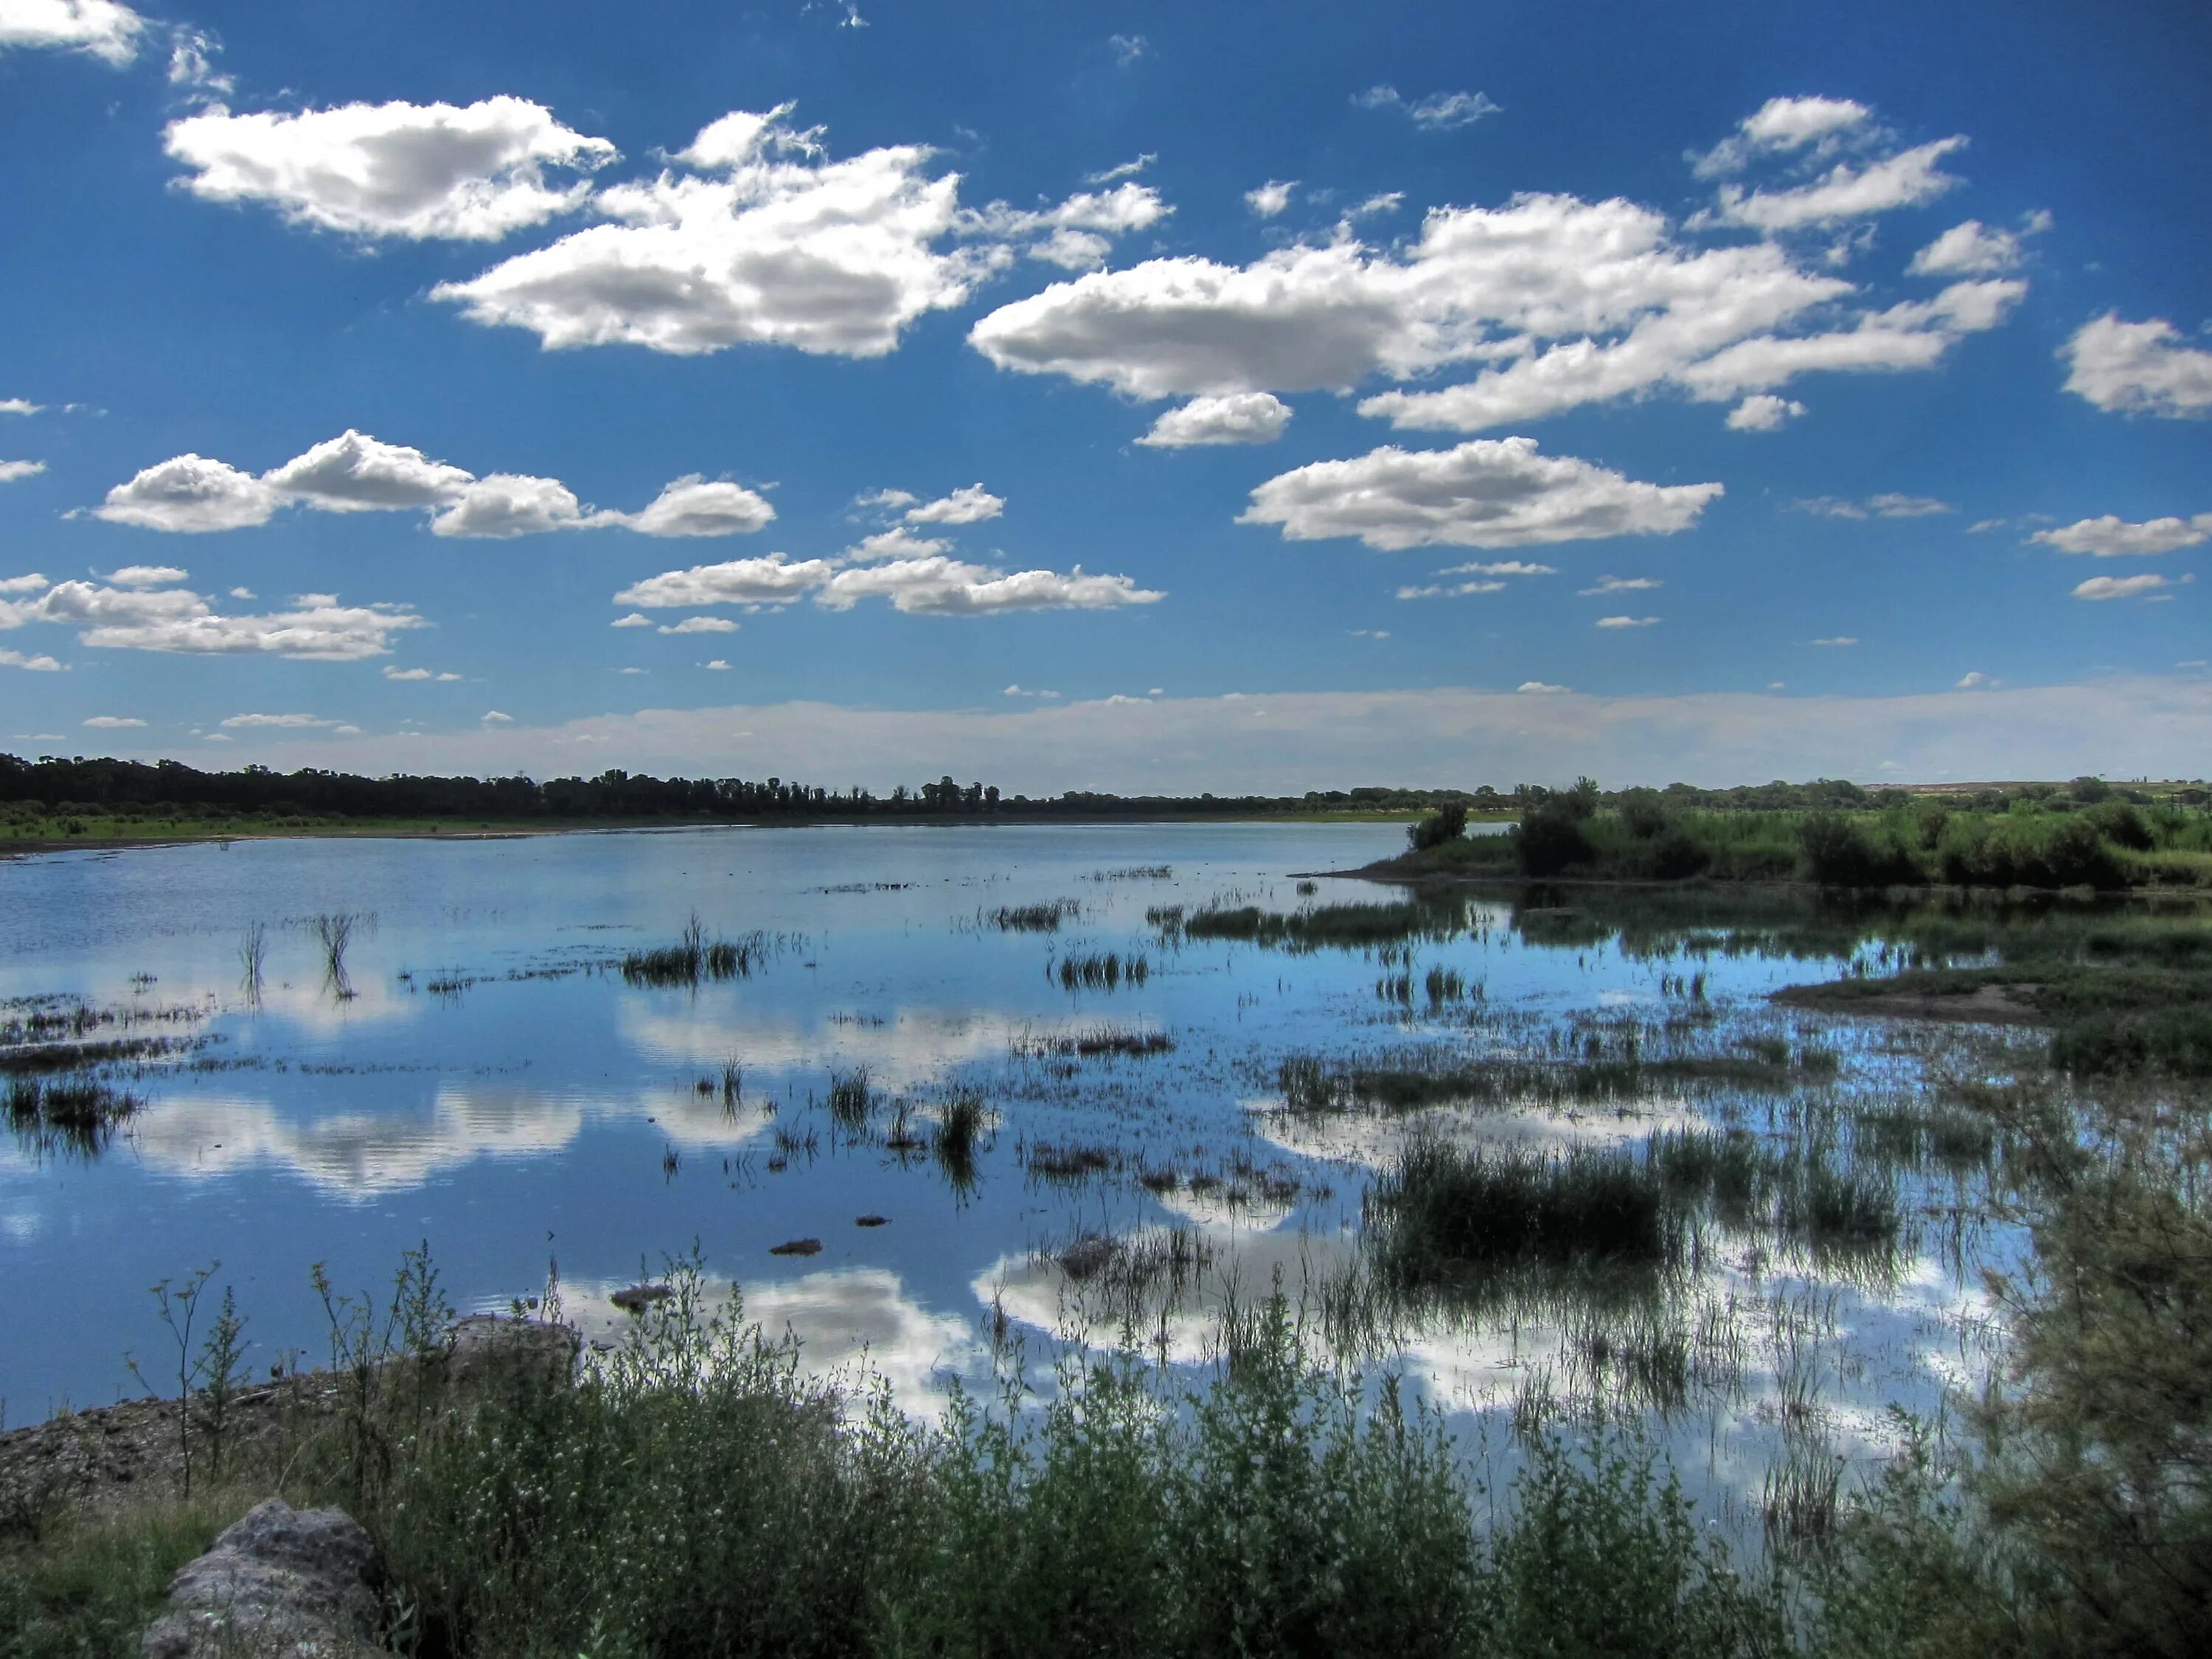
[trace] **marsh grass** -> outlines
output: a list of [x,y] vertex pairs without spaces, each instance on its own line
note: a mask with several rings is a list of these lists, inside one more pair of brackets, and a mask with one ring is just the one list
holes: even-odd
[[648,987],[696,986],[704,981],[723,981],[750,975],[768,947],[765,935],[757,932],[738,940],[708,939],[702,920],[694,911],[676,945],[626,953],[620,966],[623,979],[630,984]]
[[1109,951],[1073,953],[1060,957],[1054,973],[1060,986],[1066,990],[1089,989],[1115,990],[1125,983],[1141,987],[1149,978],[1150,966],[1146,956]]
[[1711,1221],[1743,1236],[1803,1247],[1820,1263],[1879,1267],[1893,1255],[1905,1221],[1896,1188],[1879,1175],[1813,1148],[1773,1149],[1747,1132],[1662,1131],[1637,1146],[1573,1147],[1557,1152],[1516,1146],[1465,1146],[1420,1132],[1370,1188],[1365,1201],[1366,1244],[1389,1285],[1417,1287],[1530,1264],[1548,1267],[1620,1267],[1671,1273],[1702,1250],[1702,1229]]
[[1683,1249],[1682,1218],[1671,1201],[1667,1184],[1646,1161],[1577,1148],[1559,1157],[1516,1147],[1466,1148],[1432,1136],[1419,1136],[1368,1191],[1365,1216],[1374,1249],[1391,1277],[1408,1284],[1436,1279],[1458,1270],[1527,1261],[1560,1266],[1595,1261],[1663,1267],[1679,1260]]
[[1031,1176],[1054,1182],[1077,1183],[1121,1168],[1121,1158],[1112,1148],[1094,1143],[1034,1141],[1024,1149],[1024,1166]]
[[1312,1114],[1370,1108],[1401,1113],[1448,1103],[1486,1107],[1643,1100],[1668,1088],[1747,1088],[1781,1091],[1833,1075],[1837,1064],[1826,1050],[1808,1050],[1792,1058],[1784,1044],[1781,1060],[1758,1054],[1646,1052],[1638,1042],[1606,1058],[1601,1039],[1594,1032],[1586,1037],[1583,1053],[1553,1061],[1517,1056],[1468,1060],[1443,1049],[1413,1049],[1384,1057],[1384,1062],[1333,1063],[1310,1053],[1288,1055],[1278,1066],[1276,1085],[1289,1110]]
[[1017,906],[1002,906],[981,914],[982,923],[1000,932],[1041,933],[1057,933],[1063,921],[1080,915],[1082,902],[1069,897],[1055,900]]
[[346,956],[360,919],[354,912],[320,913],[310,919],[310,927],[324,960],[325,984],[339,1000],[349,1000],[354,994],[346,964]]
[[857,1135],[866,1129],[874,1103],[871,1074],[867,1067],[861,1066],[842,1071],[831,1071],[826,1104],[833,1121],[849,1134]]
[[1265,911],[1256,906],[1210,906],[1183,915],[1176,927],[1184,939],[1240,940],[1297,953],[1324,949],[1361,950],[1411,941],[1448,942],[1465,930],[1464,906],[1449,902],[1407,902],[1390,903],[1346,903],[1316,906],[1291,913]]
[[931,1152],[939,1168],[956,1189],[963,1192],[973,1188],[976,1180],[976,1156],[981,1140],[989,1125],[990,1113],[981,1097],[969,1092],[957,1095],[941,1109],[931,1141]]
[[1067,1056],[1090,1058],[1103,1056],[1145,1057],[1174,1051],[1175,1040],[1166,1032],[1103,1024],[1080,1031],[1045,1036],[1026,1035],[1016,1041],[1012,1051],[1018,1057]]
[[265,922],[257,920],[248,924],[242,933],[238,951],[241,971],[241,990],[250,1003],[258,1003],[263,991],[267,949],[267,929]]
[[40,1153],[61,1152],[88,1159],[106,1151],[118,1129],[144,1107],[143,1098],[88,1074],[44,1076],[20,1073],[7,1078],[3,1107],[11,1131]]

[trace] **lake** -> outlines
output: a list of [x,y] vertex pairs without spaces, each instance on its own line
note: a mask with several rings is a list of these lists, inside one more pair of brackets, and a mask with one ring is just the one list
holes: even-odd
[[[1911,1118],[1934,1074],[2002,1066],[2003,1038],[1984,1029],[1842,1021],[1768,1005],[1777,987],[1887,967],[1910,947],[1879,912],[1835,915],[1803,901],[1498,892],[1382,914],[1396,890],[1302,874],[1357,866],[1403,845],[1394,824],[1172,824],[685,830],[485,839],[248,841],[0,861],[0,1021],[76,1017],[90,1038],[159,1044],[102,1073],[144,1103],[103,1142],[0,1139],[0,1264],[9,1288],[0,1377],[9,1425],[142,1391],[126,1361],[174,1370],[148,1288],[215,1261],[249,1318],[257,1365],[327,1352],[313,1263],[344,1291],[387,1286],[402,1252],[426,1242],[457,1306],[496,1311],[556,1285],[563,1313],[601,1340],[626,1318],[610,1299],[692,1249],[768,1328],[796,1333],[809,1365],[877,1371],[909,1411],[1079,1342],[1195,1365],[1214,1354],[1222,1308],[1283,1289],[1336,1350],[1404,1373],[1476,1447],[1559,1418],[1635,1422],[1668,1443],[1689,1485],[1723,1507],[1771,1503],[1777,1469],[1814,1481],[1892,1444],[1891,1402],[1924,1411],[1987,1367],[1994,1340],[1979,1273],[2020,1248],[1983,1214],[1986,1144],[1932,1149]],[[1416,1141],[1540,1160],[1728,1134],[1737,1151],[1796,1163],[1773,1222],[1729,1212],[1715,1175],[1684,1258],[1644,1278],[1506,1279],[1406,1298],[1381,1294],[1362,1253],[1370,1188]],[[657,984],[623,959],[678,944],[693,917],[737,962]],[[984,1109],[973,1159],[941,1157],[938,1125],[963,1097]],[[335,980],[314,919],[337,915],[352,930]],[[1465,1066],[1510,1079],[1482,1098],[1449,1099]],[[266,929],[258,992],[241,954],[255,923]],[[1805,1188],[1802,1169],[1866,1189]]]

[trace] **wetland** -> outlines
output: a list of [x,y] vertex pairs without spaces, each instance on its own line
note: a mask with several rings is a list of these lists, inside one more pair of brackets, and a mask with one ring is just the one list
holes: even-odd
[[[57,854],[0,864],[0,1254],[11,1293],[0,1381],[9,1426],[52,1424],[208,1370],[162,1318],[187,1285],[226,1338],[220,1379],[358,1378],[337,1420],[367,1423],[377,1355],[434,1346],[449,1316],[501,1316],[573,1328],[592,1387],[501,1419],[551,1492],[595,1458],[696,1464],[653,1489],[598,1483],[593,1548],[659,1512],[720,1511],[713,1479],[825,1493],[818,1510],[755,1516],[718,1571],[782,1577],[834,1651],[1011,1651],[1129,1619],[1158,1651],[1302,1651],[1283,1584],[1326,1567],[1325,1650],[1536,1651],[1595,1560],[1644,1552],[1650,1651],[1900,1650],[1911,1557],[1969,1587],[1929,1651],[2098,1646],[2185,1646],[2203,1589],[2119,1620],[2081,1612],[2081,1562],[2173,1577],[2203,1518],[2201,1382],[2135,1404],[2122,1546],[2030,1482],[2004,1488],[2040,1542],[1978,1544],[1996,1421],[2028,1447],[2090,1369],[2041,1285],[2111,1278],[2142,1304],[2099,1336],[2161,1352],[2197,1326],[2203,1128],[2199,1000],[2212,934],[2194,902],[2033,892],[1401,885],[1310,875],[1377,864],[1405,843],[1397,824],[1011,824],[693,829],[479,841],[267,841]],[[556,1523],[473,1573],[407,1553],[396,1504],[453,1548],[515,1474],[471,1437],[405,1437],[380,1417],[384,1474],[323,1473],[379,1529],[426,1619],[424,1651],[537,1651],[505,1622],[579,1595]],[[717,1607],[645,1593],[633,1542],[588,1579],[623,1651],[802,1651]],[[1285,1540],[1267,1584],[1138,1591],[1170,1559],[1218,1565],[1206,1515],[1334,1516],[1333,1542]],[[1432,1629],[1372,1623],[1417,1553],[1437,1561]],[[1053,1552],[1109,1534],[1123,1558],[1077,1571]],[[544,1650],[596,1650],[592,1629],[546,1617]],[[1021,1546],[988,1595],[951,1569]],[[1243,1445],[1270,1445],[1267,1492],[1240,1486]],[[1251,1628],[1206,1624],[1249,1602]]]

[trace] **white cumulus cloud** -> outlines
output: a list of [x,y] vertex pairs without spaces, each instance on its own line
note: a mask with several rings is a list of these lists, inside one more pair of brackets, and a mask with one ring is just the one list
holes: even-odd
[[738,630],[740,624],[732,620],[709,615],[688,617],[677,624],[659,626],[657,631],[663,635],[689,635],[732,633]]
[[1954,227],[1917,252],[1907,268],[1911,274],[1962,276],[1986,276],[2009,270],[2019,265],[2022,254],[2020,237],[2014,233],[1989,228],[1972,218]]
[[1152,604],[1165,597],[1162,592],[1141,589],[1127,575],[1085,574],[1079,565],[1070,574],[1040,569],[1009,573],[940,556],[843,569],[823,584],[815,598],[823,608],[842,611],[865,599],[883,598],[902,612],[918,615],[969,616],[1054,609],[1108,609]]
[[2124,599],[2153,592],[2168,586],[2168,579],[2161,574],[2147,574],[2126,577],[2095,577],[2082,581],[2073,589],[2073,597],[2082,600],[2099,601]]
[[468,106],[358,103],[319,111],[235,114],[219,106],[173,123],[164,134],[167,152],[192,170],[181,182],[196,196],[222,202],[266,201],[295,222],[359,236],[492,240],[576,209],[592,194],[589,182],[549,183],[547,169],[590,172],[616,157],[612,143],[572,131],[536,102],[499,95]]
[[1010,257],[1002,244],[939,250],[957,227],[957,174],[929,177],[930,149],[920,145],[883,146],[843,161],[827,160],[816,137],[784,125],[781,109],[757,118],[741,112],[709,125],[677,161],[690,169],[601,190],[593,205],[608,219],[467,279],[438,285],[432,297],[458,304],[474,322],[529,329],[550,349],[627,343],[676,355],[703,355],[743,343],[775,343],[815,354],[869,357],[888,354],[916,317],[965,301],[976,283]]
[[944,497],[909,507],[903,515],[907,523],[956,526],[985,521],[1002,515],[1006,501],[979,483],[953,490]]
[[1615,615],[1599,618],[1594,625],[1599,629],[1611,630],[1638,629],[1656,625],[1662,620],[1656,617],[1632,617],[1626,615]]
[[1854,100],[1819,96],[1774,97],[1739,124],[1738,131],[1708,153],[1693,158],[1698,175],[1709,177],[1738,172],[1755,159],[1794,153],[1813,147],[1815,155],[1829,153],[1842,137],[1863,129],[1872,115],[1869,107]]
[[46,470],[46,464],[43,461],[15,459],[12,460],[0,460],[0,483],[13,482],[40,475]]
[[1541,455],[1534,439],[1474,440],[1445,451],[1410,452],[1386,446],[1355,459],[1315,463],[1278,476],[1256,487],[1239,522],[1279,525],[1287,540],[1356,536],[1370,548],[1394,550],[1434,544],[1496,548],[1546,544],[1632,534],[1670,534],[1688,528],[1724,487],[1718,483],[1664,486],[1638,481],[1583,459]]
[[461,468],[428,459],[419,449],[386,443],[350,428],[339,437],[318,444],[287,464],[264,475],[263,482],[290,498],[327,512],[434,508],[449,501],[473,480],[473,475]]
[[94,515],[110,522],[179,533],[202,533],[256,526],[266,523],[282,503],[283,495],[266,482],[222,462],[188,453],[140,471],[131,481],[111,489]]
[[243,713],[226,718],[219,723],[224,729],[283,729],[286,730],[331,727],[337,725],[337,721],[302,713],[274,714],[258,713]]
[[509,472],[478,476],[412,447],[392,444],[351,428],[257,477],[227,464],[189,453],[149,468],[111,491],[95,515],[116,522],[172,532],[203,532],[264,525],[283,506],[337,513],[422,509],[439,536],[500,538],[566,530],[618,526],[653,537],[709,537],[752,532],[774,520],[775,509],[760,494],[742,485],[691,474],[671,481],[654,501],[636,514],[587,508],[560,480]]
[[1765,432],[1776,430],[1807,412],[1804,404],[1765,392],[1747,396],[1728,415],[1725,424],[1729,429]]
[[118,69],[135,61],[140,38],[148,27],[146,21],[131,9],[113,0],[0,0],[0,51],[14,48],[43,48],[81,51]]
[[[786,603],[805,595],[828,579],[836,567],[826,560],[790,561],[785,554],[775,553],[762,557],[697,566],[652,576],[616,593],[615,603],[654,609],[693,608],[726,605]],[[641,616],[618,621],[615,626],[644,626],[650,620]]]
[[625,520],[629,527],[643,534],[665,537],[710,537],[756,532],[775,517],[774,507],[757,492],[728,481],[708,481],[694,473],[672,481],[653,503]]
[[133,717],[122,717],[101,715],[88,718],[81,722],[85,727],[100,730],[143,728],[149,724],[144,720]]
[[2067,553],[2106,557],[2158,555],[2202,544],[2212,536],[2212,512],[2185,518],[2172,516],[2131,523],[2112,514],[2033,533],[2029,539]]
[[432,533],[443,537],[505,539],[521,536],[623,522],[621,514],[588,512],[568,487],[556,479],[524,475],[495,473],[471,481],[430,519]]
[[1958,283],[1935,298],[1869,312],[1838,308],[1856,289],[1834,274],[1802,268],[1778,242],[1705,247],[1682,241],[1664,214],[1620,199],[1593,204],[1565,195],[1522,195],[1499,208],[1437,208],[1403,249],[1372,249],[1343,226],[1326,245],[1296,244],[1238,267],[1194,256],[1153,259],[1060,283],[985,314],[969,331],[969,343],[1002,369],[1066,376],[1145,398],[1353,388],[1375,376],[1402,381],[1462,365],[1478,365],[1476,379],[1442,388],[1380,392],[1360,404],[1361,412],[1408,428],[1472,431],[1672,388],[1698,400],[1734,401],[1815,371],[1926,369],[1963,335],[1996,325],[2025,289],[2018,281]]
[[1940,169],[1942,158],[1966,146],[1966,137],[1954,135],[1860,165],[1841,161],[1815,179],[1803,185],[1769,190],[1748,189],[1733,183],[1721,186],[1717,215],[1720,221],[1773,233],[1826,226],[1927,202],[1954,187],[1961,181]]
[[1001,201],[959,213],[956,227],[961,235],[1009,241],[1034,237],[1025,250],[1029,257],[1073,270],[1091,270],[1103,263],[1115,237],[1149,227],[1172,211],[1152,187],[1126,180],[1109,191],[1077,192],[1055,206],[1019,210]]
[[1268,392],[1248,392],[1198,398],[1160,414],[1147,434],[1135,441],[1141,446],[1168,448],[1189,447],[1267,443],[1280,438],[1293,413],[1289,405]]
[[28,654],[5,648],[0,648],[0,666],[8,666],[31,672],[64,672],[68,666],[49,654]]
[[1249,210],[1260,218],[1271,218],[1279,216],[1287,209],[1297,186],[1297,181],[1271,181],[1245,192],[1244,199]]
[[354,660],[387,654],[393,633],[428,625],[411,608],[395,605],[345,605],[329,594],[298,594],[289,609],[256,615],[220,614],[204,596],[176,586],[126,586],[76,580],[58,583],[34,599],[0,604],[0,627],[39,623],[76,628],[80,643],[92,647],[198,654],[264,655],[315,660]]
[[2061,353],[2070,367],[2065,387],[2103,410],[2180,418],[2201,416],[2212,410],[2212,351],[2186,345],[2178,330],[2164,319],[2127,324],[2110,312],[2078,330]]

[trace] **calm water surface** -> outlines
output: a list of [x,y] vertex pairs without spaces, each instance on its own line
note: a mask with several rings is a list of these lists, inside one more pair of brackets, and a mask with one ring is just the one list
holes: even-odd
[[[214,1261],[237,1291],[261,1360],[323,1343],[311,1263],[348,1288],[386,1284],[401,1251],[427,1240],[457,1304],[493,1309],[538,1291],[556,1261],[567,1310],[597,1334],[621,1321],[605,1298],[692,1245],[766,1326],[797,1332],[811,1364],[869,1364],[919,1410],[953,1376],[986,1380],[1009,1345],[1122,1341],[1182,1362],[1206,1357],[1222,1301],[1282,1285],[1310,1303],[1356,1259],[1362,1192],[1410,1132],[1406,1117],[1289,1118],[1275,1088],[1285,1054],[1372,1054],[1437,1044],[1542,1055],[1569,1032],[1697,1012],[1709,1044],[1760,1035],[1830,1046],[1845,1062],[1824,1098],[1911,1089],[1957,1039],[1771,1011],[1769,989],[1838,972],[1859,944],[1822,956],[1698,934],[1655,941],[1501,897],[1459,903],[1451,938],[1418,943],[1410,971],[1455,970],[1473,994],[1436,1006],[1378,996],[1376,953],[1164,939],[1146,910],[1223,902],[1279,910],[1394,895],[1350,881],[1299,894],[1297,872],[1355,866],[1403,844],[1396,826],[1265,824],[684,830],[476,841],[273,841],[52,856],[0,863],[0,998],[76,998],[102,1009],[195,1015],[131,1029],[204,1039],[187,1053],[120,1074],[149,1105],[98,1158],[0,1141],[0,1390],[10,1424],[135,1392],[125,1354],[155,1359],[161,1335],[146,1287]],[[1717,1251],[1674,1322],[1694,1332],[1689,1395],[1652,1406],[1572,1316],[1448,1321],[1392,1332],[1384,1355],[1471,1430],[1547,1408],[1644,1414],[1721,1500],[1752,1494],[1817,1416],[1821,1445],[1846,1456],[1880,1448],[1888,1401],[1925,1407],[1988,1361],[1977,1264],[1993,1246],[1923,1182],[1905,1252],[1876,1273]],[[1791,1098],[1708,1092],[1589,1109],[1427,1113],[1431,1127],[1474,1139],[1603,1142],[1717,1119],[1782,1135],[1810,1109]],[[672,944],[695,910],[714,937],[765,936],[750,975],[691,988],[633,986],[614,967],[624,951]],[[1152,1300],[1109,1296],[1064,1264],[1083,1236],[1183,1243],[1205,1265]],[[971,1188],[951,1183],[926,1151],[932,1116],[957,1091],[978,1092],[996,1115]],[[1056,1056],[1050,1042],[1105,1025],[1168,1036],[1172,1051],[1142,1056]],[[1146,958],[1143,983],[1066,990],[1057,963],[1094,950]],[[831,1073],[863,1066],[878,1098],[865,1133],[841,1131],[825,1107]],[[346,996],[328,981],[310,919],[356,915]],[[1077,906],[1054,933],[1003,930],[993,912],[1066,899]],[[1073,1181],[1036,1175],[1041,1147],[1092,1148],[1110,1167]],[[241,988],[240,939],[257,920],[270,930],[258,1002]],[[720,1093],[725,1062],[743,1073],[734,1107]],[[817,1255],[771,1255],[793,1239],[819,1240]]]

